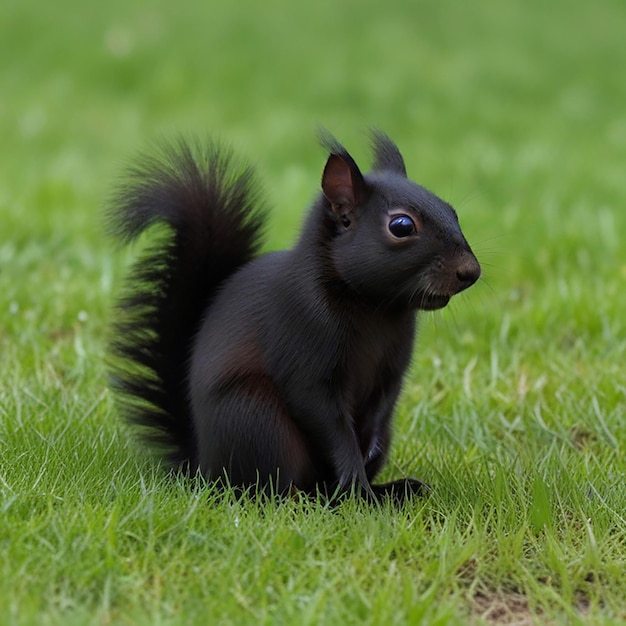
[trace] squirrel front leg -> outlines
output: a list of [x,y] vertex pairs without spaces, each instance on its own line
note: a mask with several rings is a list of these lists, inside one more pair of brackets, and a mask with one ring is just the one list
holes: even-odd
[[373,501],[377,499],[371,487],[365,468],[365,463],[351,416],[330,398],[320,401],[322,394],[311,391],[299,398],[298,405],[303,409],[291,411],[297,425],[314,447],[322,452],[332,471],[332,476],[324,477],[325,489],[337,489],[340,494],[345,493],[354,488],[358,494]]
[[334,433],[328,432],[328,439],[330,444],[331,462],[336,472],[339,491],[344,492],[354,487],[358,493],[367,499],[376,501],[377,499],[373,491],[366,473],[365,464],[355,431],[350,420],[341,415],[338,419],[338,426]]

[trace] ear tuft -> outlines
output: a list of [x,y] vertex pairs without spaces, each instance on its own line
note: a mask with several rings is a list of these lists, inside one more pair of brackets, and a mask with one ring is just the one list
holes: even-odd
[[317,126],[317,136],[320,143],[330,154],[346,155],[349,156],[348,152],[344,147],[327,129],[322,126]]
[[375,161],[373,166],[373,170],[378,171],[390,171],[405,177],[407,176],[404,160],[397,146],[386,134],[374,128],[371,132],[371,142]]

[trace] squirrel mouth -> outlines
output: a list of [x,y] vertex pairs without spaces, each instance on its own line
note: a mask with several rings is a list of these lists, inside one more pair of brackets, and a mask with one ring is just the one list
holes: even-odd
[[422,293],[416,299],[419,309],[424,310],[436,310],[444,307],[450,302],[450,296],[446,295],[428,294]]

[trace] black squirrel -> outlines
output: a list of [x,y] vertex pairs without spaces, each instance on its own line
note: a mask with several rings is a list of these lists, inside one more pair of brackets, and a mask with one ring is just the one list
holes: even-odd
[[420,480],[404,479],[377,485],[371,484],[386,460],[391,438],[391,418],[412,353],[418,310],[442,309],[454,295],[476,283],[482,270],[462,233],[453,207],[408,178],[400,150],[383,132],[372,131],[374,163],[371,173],[363,175],[347,150],[328,134],[321,139],[329,154],[321,179],[322,192],[312,205],[296,244],[289,250],[259,254],[266,213],[250,168],[239,166],[229,151],[215,144],[192,146],[182,140],[138,161],[115,196],[111,208],[113,231],[126,243],[157,222],[167,229],[133,266],[121,298],[113,336],[113,387],[119,392],[126,418],[142,426],[149,440],[160,447],[169,465],[220,484],[255,492],[355,493],[375,501],[384,496],[399,501],[428,489]]

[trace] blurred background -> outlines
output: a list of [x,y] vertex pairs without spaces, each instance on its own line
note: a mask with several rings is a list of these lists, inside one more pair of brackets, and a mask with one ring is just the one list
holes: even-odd
[[0,338],[32,328],[43,337],[62,337],[90,319],[99,337],[121,263],[102,230],[102,208],[128,158],[154,140],[180,133],[224,138],[256,166],[274,210],[269,248],[286,246],[296,237],[302,215],[318,187],[325,156],[314,134],[319,123],[337,135],[365,170],[370,165],[366,129],[376,125],[393,137],[405,156],[410,176],[451,202],[459,212],[464,230],[484,265],[485,278],[453,312],[456,322],[477,337],[493,334],[507,314],[543,334],[562,333],[564,342],[584,334],[609,341],[624,328],[614,312],[625,303],[626,263],[623,249],[626,147],[626,5],[621,0],[528,2],[411,0],[296,3],[279,0],[224,2],[81,2],[62,0],[52,3],[4,0],[0,9]]

